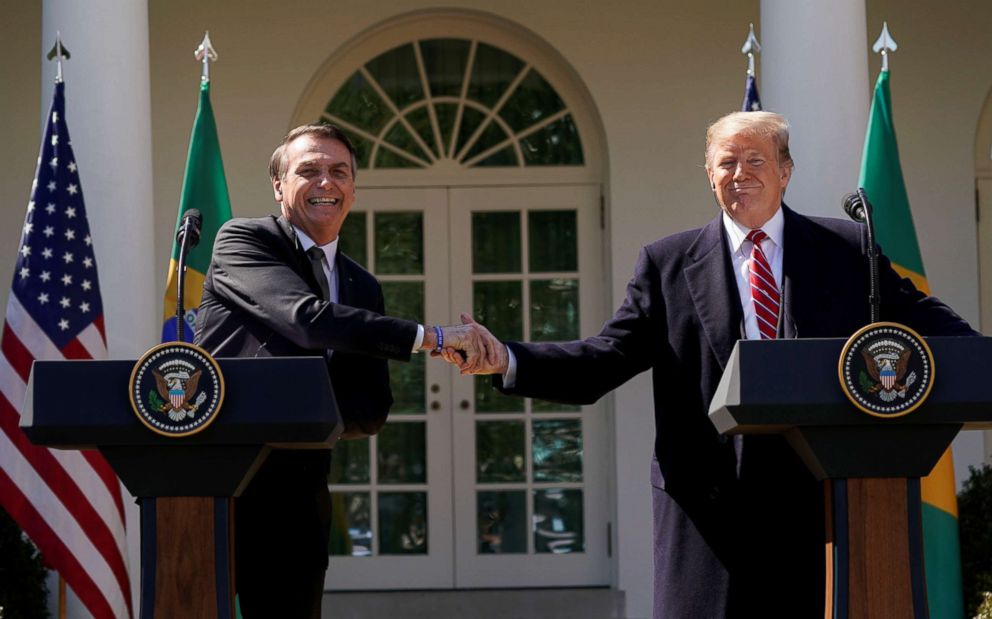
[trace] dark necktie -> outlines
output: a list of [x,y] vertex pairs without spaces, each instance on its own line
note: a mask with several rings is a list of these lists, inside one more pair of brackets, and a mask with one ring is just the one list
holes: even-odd
[[758,229],[750,232],[745,239],[753,243],[749,264],[749,279],[758,328],[762,339],[776,339],[780,301],[780,295],[770,265],[760,243],[769,236],[762,230]]
[[330,302],[330,297],[329,282],[322,265],[325,255],[323,251],[317,246],[313,246],[306,252],[310,260],[313,273],[321,289],[323,299]]

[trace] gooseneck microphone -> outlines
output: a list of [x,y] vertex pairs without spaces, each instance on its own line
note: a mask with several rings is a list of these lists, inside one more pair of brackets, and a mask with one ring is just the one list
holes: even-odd
[[179,245],[177,288],[176,327],[177,341],[184,341],[184,328],[185,324],[184,315],[184,286],[186,270],[186,255],[198,244],[202,225],[202,215],[198,209],[189,209],[183,215],[176,236],[176,240]]
[[852,193],[845,196],[842,203],[844,211],[854,220],[866,224],[867,232],[867,255],[869,263],[869,276],[870,290],[869,294],[870,312],[870,323],[879,322],[880,316],[880,302],[878,256],[873,219],[873,209],[864,188],[859,187],[856,193]]

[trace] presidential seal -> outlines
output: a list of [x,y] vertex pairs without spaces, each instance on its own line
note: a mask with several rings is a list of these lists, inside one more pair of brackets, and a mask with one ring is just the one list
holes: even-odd
[[219,366],[208,352],[197,346],[182,342],[169,342],[154,347],[145,353],[133,368],[129,382],[130,398],[133,409],[142,423],[156,433],[171,437],[182,437],[198,433],[211,424],[216,417],[224,398],[224,382]]
[[844,345],[838,364],[839,379],[843,392],[858,409],[875,417],[893,418],[910,414],[926,400],[933,385],[935,367],[932,352],[921,336],[904,325],[888,322],[877,322],[860,329]]

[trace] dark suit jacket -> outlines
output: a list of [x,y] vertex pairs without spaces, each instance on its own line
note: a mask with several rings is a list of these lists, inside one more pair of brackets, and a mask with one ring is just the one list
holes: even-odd
[[[680,233],[650,244],[641,251],[623,303],[597,336],[561,344],[509,343],[519,365],[512,394],[588,405],[643,370],[652,369],[656,431],[652,478],[655,489],[655,617],[681,618],[740,616],[822,617],[824,571],[822,489],[782,439],[776,436],[719,437],[707,417],[708,407],[735,342],[743,336],[743,314],[720,215],[703,228]],[[869,322],[868,275],[863,226],[835,219],[804,217],[784,207],[783,303],[780,330],[783,337],[846,337]],[[887,259],[881,257],[881,318],[906,324],[925,335],[976,334],[952,310],[934,298],[928,298],[895,273]]]
[[[255,219],[233,219],[224,224],[216,237],[211,265],[207,273],[197,323],[196,342],[216,357],[325,356],[327,348],[335,350],[327,366],[337,403],[345,425],[345,436],[373,435],[381,429],[393,400],[389,385],[387,359],[409,360],[418,325],[411,321],[383,316],[384,304],[381,287],[372,275],[339,251],[336,258],[340,303],[323,301],[319,285],[294,230],[284,218],[271,216]],[[258,552],[274,554],[286,549],[298,555],[285,561],[324,568],[327,562],[327,539],[330,515],[326,477],[331,455],[326,451],[273,450],[238,501],[238,542],[240,559],[273,539],[273,546]],[[306,385],[279,385],[272,388],[299,389]]]

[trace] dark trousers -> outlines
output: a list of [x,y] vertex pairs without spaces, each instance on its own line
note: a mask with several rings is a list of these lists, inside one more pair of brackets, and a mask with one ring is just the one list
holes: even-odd
[[243,619],[319,619],[325,571],[327,566],[331,508],[326,476],[330,460],[330,451],[272,451],[244,492],[235,502],[235,580]]

